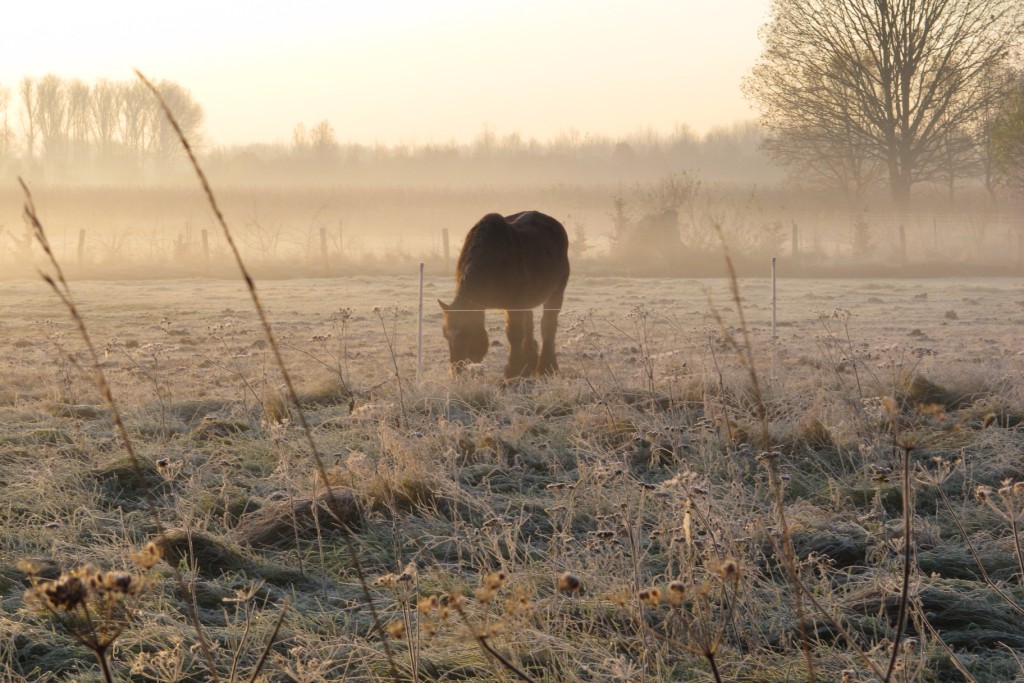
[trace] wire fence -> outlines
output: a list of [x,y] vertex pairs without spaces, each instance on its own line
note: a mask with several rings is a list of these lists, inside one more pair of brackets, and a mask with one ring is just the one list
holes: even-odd
[[[1011,213],[994,214],[801,212],[795,211],[763,216],[761,223],[748,221],[743,227],[722,226],[733,253],[801,259],[871,260],[908,263],[952,262],[1006,266],[1024,266],[1024,216]],[[237,243],[247,263],[296,269],[307,274],[337,274],[343,267],[373,268],[428,262],[434,271],[450,272],[465,231],[368,230],[346,230],[340,225],[294,228],[279,226],[272,229],[246,224],[235,229]],[[203,274],[227,261],[228,249],[219,231],[187,224],[176,228],[161,224],[120,232],[66,227],[51,234],[51,242],[59,258],[75,272],[100,275],[104,269],[143,268],[154,274]],[[6,229],[0,231],[0,276],[32,275],[41,256],[29,235]],[[572,239],[585,239],[589,261],[613,263],[620,255],[612,245],[610,231],[601,223],[573,233]],[[647,254],[654,262],[669,253],[685,253],[694,237],[693,226],[679,225],[680,242],[677,248],[665,250],[656,245],[635,244],[632,253]],[[717,244],[717,237],[700,236],[701,246]]]

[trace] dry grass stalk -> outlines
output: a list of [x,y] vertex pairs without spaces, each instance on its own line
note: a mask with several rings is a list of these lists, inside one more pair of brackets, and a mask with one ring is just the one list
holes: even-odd
[[[265,337],[283,379],[288,396],[293,405],[321,482],[327,492],[328,505],[332,505],[335,498],[326,468],[301,405],[291,377],[257,291],[254,279],[250,275],[238,249],[211,187],[188,141],[176,119],[160,92],[140,71],[136,70],[137,77],[154,95],[182,145],[197,176],[245,283]],[[343,532],[342,535],[361,586],[376,629],[380,634],[384,632],[349,532]],[[382,641],[392,677],[399,680],[398,670],[386,637]],[[335,517],[340,520],[345,517],[339,513]]]
[[[148,511],[155,523],[158,543],[163,541],[167,535],[151,491],[147,485],[142,466],[124,422],[85,322],[79,311],[61,267],[52,249],[44,227],[38,216],[31,193],[26,183],[19,177],[19,181],[25,196],[24,215],[31,226],[35,237],[54,271],[53,276],[40,272],[42,278],[65,306],[86,346],[95,382],[110,410],[112,420],[118,433],[123,447],[128,455]],[[174,576],[180,593],[184,600],[212,680],[219,680],[205,633],[195,608],[194,596],[177,567],[172,565]]]

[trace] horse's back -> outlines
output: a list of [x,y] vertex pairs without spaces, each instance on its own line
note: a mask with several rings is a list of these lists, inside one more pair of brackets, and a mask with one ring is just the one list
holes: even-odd
[[506,216],[494,213],[485,215],[468,233],[457,264],[456,276],[460,297],[492,308],[532,307],[563,291],[569,276],[568,247],[568,235],[563,225],[552,217],[538,211],[525,211]]
[[549,248],[560,256],[564,256],[567,262],[568,246],[568,237],[567,232],[562,224],[554,218],[538,211],[524,211],[504,218],[514,230],[519,229],[531,239],[550,243]]

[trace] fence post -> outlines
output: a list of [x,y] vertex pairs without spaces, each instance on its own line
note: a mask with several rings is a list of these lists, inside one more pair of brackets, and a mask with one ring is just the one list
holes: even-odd
[[1018,225],[1017,238],[1018,236],[1017,245],[1016,268],[1018,273],[1024,272],[1024,224]]
[[442,231],[443,255],[444,270],[445,274],[450,273],[450,262],[449,239],[449,233],[447,228],[443,228]]
[[899,234],[901,254],[901,265],[906,266],[907,264],[907,257],[906,234],[904,225],[901,223],[899,226]]
[[792,222],[791,252],[794,258],[798,256],[799,252],[799,229],[797,224],[794,219]]
[[77,260],[79,269],[83,269],[84,267],[85,244],[86,236],[86,232],[84,228],[82,228],[79,233],[79,237],[77,249]]
[[322,263],[325,275],[330,275],[330,270],[327,240],[326,229],[324,226],[319,229],[320,244]]
[[419,286],[418,309],[417,353],[417,383],[421,383],[422,373],[423,328],[424,286],[424,262],[419,262]]
[[772,340],[777,338],[776,328],[777,326],[777,301],[776,278],[776,257],[772,257],[771,262],[771,322]]

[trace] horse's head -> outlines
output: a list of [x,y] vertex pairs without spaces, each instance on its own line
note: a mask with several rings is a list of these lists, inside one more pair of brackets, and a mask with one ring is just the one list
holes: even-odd
[[461,370],[467,363],[478,363],[482,361],[488,350],[489,343],[485,325],[484,310],[458,310],[438,300],[443,312],[443,331],[449,345],[450,359],[453,368],[457,371]]

